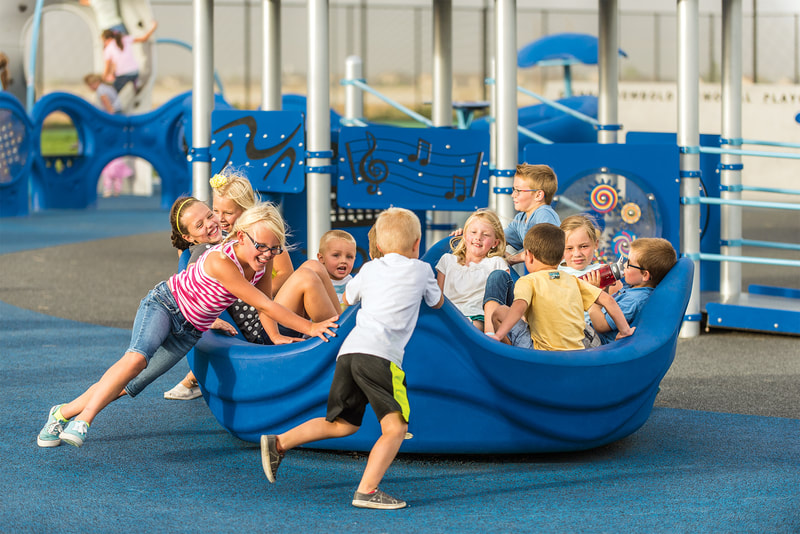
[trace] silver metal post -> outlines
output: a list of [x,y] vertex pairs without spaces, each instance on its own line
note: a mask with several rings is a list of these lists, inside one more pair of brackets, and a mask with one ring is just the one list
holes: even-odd
[[[363,119],[364,115],[363,98],[363,92],[358,88],[352,85],[345,85],[345,118],[350,120]],[[362,61],[360,57],[352,55],[346,58],[345,73],[346,79],[351,80],[363,79]]]
[[[518,145],[517,128],[518,124],[517,93],[517,63],[516,0],[495,0],[496,75],[495,79],[496,91],[496,169],[503,171],[513,171],[516,167],[518,156]],[[504,194],[498,196],[496,200],[497,212],[504,225],[514,218],[515,213],[511,195]],[[513,184],[513,176],[497,176],[497,187],[511,188]]]
[[[741,0],[724,0],[722,8],[722,117],[721,134],[724,139],[731,140],[741,139],[742,107],[742,4]],[[722,246],[720,251],[722,255],[742,256],[742,248],[740,244],[742,237],[742,206],[722,205],[720,209],[720,236],[722,241],[730,244]],[[719,159],[723,167],[720,171],[720,184],[729,188],[720,192],[720,198],[727,200],[741,200],[741,193],[739,189],[742,183],[740,166],[742,160],[740,155],[722,154]],[[720,262],[720,295],[722,299],[739,296],[741,289],[742,264],[736,262]],[[722,148],[741,148],[732,142],[722,145]]]
[[281,15],[281,0],[263,0],[262,6],[264,39],[262,93],[262,109],[266,111],[282,110],[281,89],[282,85],[281,76],[281,27],[280,23]]
[[[327,152],[331,150],[330,137],[330,126],[329,61],[328,54],[329,32],[329,0],[308,0],[308,30],[309,40],[307,122],[307,151],[312,152]],[[320,237],[331,228],[330,219],[331,196],[330,173],[306,173],[307,192],[307,238],[306,243],[308,258],[314,259],[318,250]],[[325,166],[330,164],[331,158],[306,158],[306,166]]]
[[[433,47],[432,78],[433,91],[432,106],[432,122],[435,127],[451,127],[453,123],[452,112],[452,0],[433,0]],[[427,240],[429,245],[441,240],[450,233],[446,230],[435,229],[440,225],[448,225],[451,221],[450,212],[434,211],[428,215],[434,225],[434,230],[428,231]]]
[[[598,51],[599,73],[598,119],[601,126],[618,124],[618,87],[619,63],[618,11],[617,0],[598,0],[599,14]],[[597,136],[598,143],[617,143],[617,130],[607,130],[599,129]]]
[[[490,61],[490,74],[492,82],[489,88],[490,102],[490,117],[496,119],[497,113],[497,82],[496,61],[494,57]],[[490,135],[490,169],[497,169],[497,121],[492,119],[489,127]],[[497,183],[497,177],[492,174],[489,181],[490,188],[488,205],[491,210],[498,212],[498,200],[500,196],[494,193],[494,188],[499,187]]]
[[[699,36],[698,21],[699,15],[698,0],[678,0],[677,5],[678,29],[678,121],[677,142],[679,147],[699,147],[699,66],[698,62]],[[686,314],[693,320],[683,322],[680,337],[698,337],[700,330],[699,316],[701,312],[700,291],[700,267],[699,263],[700,243],[700,204],[688,204],[681,205],[680,226],[681,238],[680,248],[682,253],[694,259],[695,267],[692,291]],[[682,152],[680,156],[681,186],[681,196],[686,198],[699,197],[699,152]]]
[[[194,65],[193,78],[192,107],[192,146],[195,150],[208,151],[210,147],[211,135],[211,114],[214,108],[213,49],[213,0],[193,0],[194,27],[193,32],[193,61]],[[210,159],[205,157],[199,157],[192,160],[192,173],[193,195],[200,200],[207,201],[211,200],[210,175]]]

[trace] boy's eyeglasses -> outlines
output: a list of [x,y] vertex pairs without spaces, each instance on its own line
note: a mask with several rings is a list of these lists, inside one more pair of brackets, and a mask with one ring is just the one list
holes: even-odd
[[630,262],[626,261],[625,263],[625,267],[627,268],[629,267],[635,269],[636,269],[642,272],[646,271],[647,270],[639,266],[631,264]]
[[512,195],[517,195],[524,192],[536,192],[541,190],[539,189],[524,189],[512,188]]
[[283,247],[279,245],[274,247],[270,247],[265,244],[256,242],[245,230],[245,235],[250,239],[254,246],[259,252],[264,253],[268,253],[272,256],[280,255],[284,251]]

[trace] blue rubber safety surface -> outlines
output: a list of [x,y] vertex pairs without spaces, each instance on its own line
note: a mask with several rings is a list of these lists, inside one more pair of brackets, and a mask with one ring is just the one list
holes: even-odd
[[640,532],[799,532],[800,469],[800,420],[657,408],[644,427],[628,438],[604,447],[582,453],[475,457],[399,455],[382,484],[384,490],[409,501],[409,509],[389,512],[358,510],[349,504],[365,464],[365,455],[306,450],[291,451],[282,463],[276,484],[270,485],[263,474],[257,446],[232,437],[219,426],[202,401],[164,401],[161,393],[182,378],[187,366],[181,363],[135,399],[125,398],[109,406],[96,420],[83,447],[38,448],[35,440],[51,405],[76,397],[120,355],[128,343],[129,331],[58,319],[0,303],[0,398],[0,411],[6,434],[0,442],[0,475],[5,485],[0,521],[4,531],[46,531],[66,520],[66,530],[107,532],[127,526],[141,531],[220,532],[345,532],[364,531],[407,532],[482,531],[611,532],[625,529]]
[[[290,452],[280,467],[277,484],[268,484],[261,468],[258,447],[234,438],[217,423],[203,401],[165,401],[162,394],[184,376],[188,366],[182,362],[135,399],[125,398],[110,405],[96,418],[84,447],[38,448],[35,440],[51,406],[78,396],[120,356],[129,342],[129,331],[51,317],[0,302],[0,415],[5,433],[0,443],[0,480],[4,481],[0,521],[3,532],[113,532],[130,529],[146,532],[509,532],[800,532],[800,420],[657,407],[641,430],[621,441],[590,451],[566,454],[494,456],[399,455],[382,482],[382,490],[409,501],[408,509],[393,511],[358,510],[349,504],[367,460],[365,455],[299,449]],[[152,215],[147,204],[127,213],[121,201],[117,209],[36,214],[26,218],[0,220],[0,253],[91,239],[168,229],[163,211],[152,201]],[[73,226],[58,240],[59,229],[70,225],[85,225],[85,231],[77,232]]]
[[167,210],[160,209],[158,196],[149,197],[121,196],[101,199],[96,208],[85,210],[49,210],[33,213],[26,217],[10,217],[0,218],[0,254],[8,253],[92,240],[170,230]]

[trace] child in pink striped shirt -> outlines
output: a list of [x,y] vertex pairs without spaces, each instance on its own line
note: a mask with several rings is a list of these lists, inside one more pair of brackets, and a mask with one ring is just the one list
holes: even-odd
[[[146,368],[156,351],[167,352],[172,362],[165,371],[183,358],[215,320],[231,303],[240,298],[257,309],[262,323],[274,325],[276,321],[304,334],[326,340],[325,335],[335,335],[331,329],[337,327],[335,316],[316,322],[301,317],[271,299],[271,274],[273,258],[282,252],[285,242],[285,224],[273,204],[263,203],[250,208],[240,216],[227,240],[213,248],[199,261],[157,285],[141,302],[134,322],[130,346],[121,359],[111,366],[99,380],[71,402],[54,406],[49,410],[47,422],[38,435],[37,442],[40,447],[56,447],[63,441],[76,447],[83,444],[93,419],[111,402],[119,397],[124,386]],[[201,202],[189,197],[174,205],[171,214],[173,229],[184,230],[191,225],[202,224],[202,218],[208,210],[194,209]],[[275,343],[289,343],[294,338],[272,338]]]

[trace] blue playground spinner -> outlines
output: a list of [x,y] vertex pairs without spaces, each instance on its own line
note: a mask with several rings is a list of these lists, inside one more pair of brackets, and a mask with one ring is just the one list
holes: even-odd
[[[475,328],[447,301],[440,311],[423,306],[404,359],[411,410],[409,432],[414,436],[404,442],[401,452],[428,453],[530,453],[583,450],[611,443],[635,432],[649,418],[660,382],[674,360],[679,329],[688,303],[694,267],[689,259],[681,259],[654,291],[644,309],[634,336],[596,349],[555,353],[517,348],[492,341]],[[202,387],[205,400],[219,423],[236,437],[256,443],[262,434],[281,432],[312,417],[324,416],[337,353],[343,340],[354,326],[357,306],[344,311],[336,337],[325,343],[317,339],[284,346],[261,346],[207,331],[188,359]],[[350,437],[312,443],[313,448],[368,451],[381,433],[377,420],[368,413],[360,430]],[[430,249],[423,259],[433,266],[449,244],[447,238]]]

